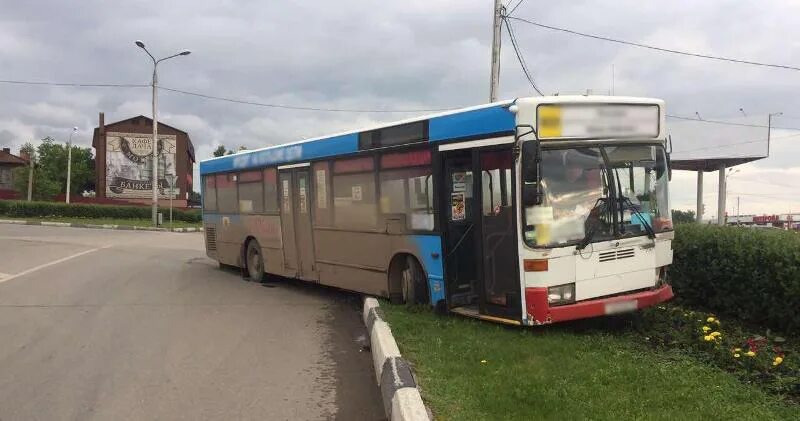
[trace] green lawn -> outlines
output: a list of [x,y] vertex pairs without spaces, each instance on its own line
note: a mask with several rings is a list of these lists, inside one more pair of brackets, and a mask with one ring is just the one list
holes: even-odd
[[394,306],[384,302],[382,306],[403,355],[414,364],[424,399],[439,420],[579,419],[800,419],[800,407],[784,403],[753,386],[743,384],[732,375],[691,358],[674,353],[661,353],[635,343],[630,335],[620,333],[613,318],[535,328],[510,327],[453,316],[436,316],[427,310]]
[[[100,224],[133,226],[148,227],[152,226],[150,219],[124,219],[102,218],[85,218],[63,217],[29,217],[23,218],[15,217],[11,217],[0,215],[0,219],[38,221],[75,223],[90,224]],[[193,223],[174,220],[173,227],[178,228],[193,227],[198,228],[202,226],[202,223]],[[165,228],[169,228],[169,223],[168,218],[165,218],[165,223],[160,227]]]

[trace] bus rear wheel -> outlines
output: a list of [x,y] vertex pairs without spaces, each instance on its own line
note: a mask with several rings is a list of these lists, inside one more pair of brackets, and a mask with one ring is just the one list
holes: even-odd
[[428,296],[424,273],[422,268],[415,258],[408,256],[401,273],[401,285],[403,301],[407,304],[428,304]]
[[265,281],[264,262],[261,248],[256,240],[252,240],[247,244],[246,257],[247,274],[252,281],[261,283]]

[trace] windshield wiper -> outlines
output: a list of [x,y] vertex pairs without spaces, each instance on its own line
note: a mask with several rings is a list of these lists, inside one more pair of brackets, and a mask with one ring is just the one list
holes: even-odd
[[620,197],[623,206],[621,206],[621,211],[624,211],[625,208],[632,210],[634,214],[638,217],[647,232],[649,238],[655,238],[655,233],[653,229],[648,220],[646,220],[641,212],[635,205],[630,198],[624,195]]
[[593,223],[589,223],[592,221],[594,209],[599,209],[604,203],[604,198],[598,198],[595,204],[589,212],[586,222],[585,235],[583,239],[576,245],[576,250],[581,250],[585,248],[590,243],[595,234],[598,230],[600,220],[599,216],[594,218],[598,220]]

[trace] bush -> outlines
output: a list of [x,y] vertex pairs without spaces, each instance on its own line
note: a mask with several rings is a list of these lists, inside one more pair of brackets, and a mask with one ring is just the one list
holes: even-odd
[[[152,215],[150,207],[130,206],[120,206],[85,204],[69,204],[57,202],[42,202],[8,201],[0,200],[0,215],[15,217],[59,217],[92,218],[137,219],[150,219]],[[183,210],[173,209],[173,219],[188,222],[202,222],[201,212],[194,210]]]
[[794,232],[778,230],[762,230],[740,227],[727,227],[693,224],[677,225],[674,244],[674,262],[671,268],[672,283],[678,300],[752,323],[768,326],[791,333],[797,333],[800,329],[800,235]]

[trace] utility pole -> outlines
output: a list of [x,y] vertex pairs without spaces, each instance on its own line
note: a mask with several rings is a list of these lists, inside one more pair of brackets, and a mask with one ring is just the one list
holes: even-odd
[[780,112],[776,112],[778,113],[770,113],[768,116],[768,127],[767,148],[767,157],[769,156],[770,148],[771,127],[771,120],[773,116],[780,116],[784,113]]
[[71,139],[74,133],[76,133],[78,129],[77,127],[73,127],[73,131],[70,133],[69,139],[67,145],[68,152],[67,153],[67,173],[66,190],[65,201],[68,205],[70,202],[70,195],[71,173],[71,150],[72,148]]
[[28,202],[32,201],[33,176],[34,174],[34,160],[35,160],[33,147],[29,152],[29,176],[28,181],[27,200]]
[[157,69],[157,65],[161,62],[175,57],[188,55],[192,52],[188,50],[183,50],[170,56],[159,59],[156,59],[149,51],[141,40],[136,40],[135,45],[144,50],[152,60],[153,64],[152,83],[152,118],[153,128],[152,151],[152,218],[153,227],[158,225],[158,134],[157,125],[158,127],[157,110],[157,86],[158,82]]
[[494,0],[493,38],[492,44],[491,59],[490,93],[490,102],[495,102],[497,100],[499,85],[500,59],[501,37],[501,31],[502,17],[505,9],[500,0]]

